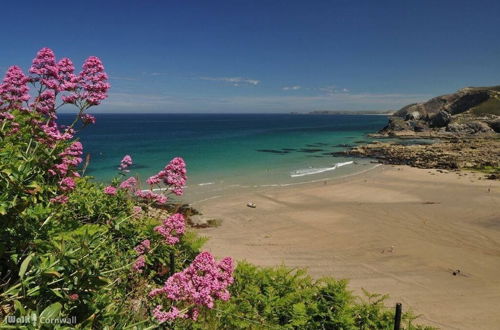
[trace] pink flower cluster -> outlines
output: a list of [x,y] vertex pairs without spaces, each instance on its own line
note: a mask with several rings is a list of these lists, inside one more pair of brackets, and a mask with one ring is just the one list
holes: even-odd
[[59,126],[55,121],[56,120],[52,120],[47,124],[39,122],[39,127],[45,135],[45,137],[39,139],[40,142],[45,144],[51,147],[53,147],[57,141],[70,140],[74,135],[74,131],[71,127],[63,131],[59,130],[65,127]]
[[127,168],[133,164],[133,163],[132,159],[130,155],[125,155],[122,160],[121,159],[120,166],[117,168],[121,171],[128,172]]
[[[62,95],[63,103],[78,104],[81,110],[98,104],[107,97],[107,92],[110,87],[107,74],[104,71],[104,67],[100,59],[94,56],[87,58],[82,67],[82,70],[79,75],[74,75],[74,66],[71,60],[67,58],[62,58],[57,64],[54,52],[48,48],[42,48],[37,54],[30,69],[30,73],[34,75],[30,80],[34,83],[40,83],[44,91],[37,100],[35,100],[34,106],[37,111],[52,116],[51,111],[55,112],[55,108],[49,109],[50,104],[55,105],[55,98],[59,92],[71,92],[70,94]],[[52,92],[43,95],[47,91]]]
[[151,244],[149,240],[147,239],[145,240],[144,240],[138,245],[134,248],[135,252],[139,255],[137,259],[135,261],[132,267],[132,268],[135,272],[142,273],[144,267],[145,267],[146,263],[145,254],[149,252],[151,248]]
[[168,199],[165,195],[154,193],[153,191],[149,190],[138,190],[135,192],[135,196],[140,198],[146,201],[153,202],[159,204],[164,204],[166,203]]
[[[74,178],[80,176],[77,172],[72,170],[82,162],[81,156],[83,152],[83,146],[79,141],[74,142],[61,153],[59,154],[60,162],[56,164],[52,168],[48,170],[48,173],[53,176],[58,176],[62,178],[59,182],[59,189],[63,192],[67,192],[71,191],[75,189],[76,185]],[[64,195],[60,195],[49,200],[54,203],[64,204],[68,201],[68,197]]]
[[170,187],[172,192],[177,195],[183,195],[183,189],[186,183],[187,179],[186,172],[187,174],[186,165],[184,161],[181,157],[176,157],[170,161],[164,169],[155,175],[148,178],[146,182],[150,185],[158,184],[162,182]]
[[70,177],[65,177],[59,182],[59,186],[62,191],[72,191],[75,187],[76,185],[74,179]]
[[146,264],[146,260],[144,255],[140,255],[135,261],[132,267],[133,270],[138,273],[142,273],[143,269],[144,268]]
[[119,188],[128,190],[132,191],[136,189],[138,183],[136,178],[135,177],[131,177],[126,180],[122,182],[119,186]]
[[103,191],[104,191],[105,194],[114,196],[115,194],[116,196],[117,190],[115,187],[111,186],[106,186],[108,187],[105,187]]
[[147,240],[144,240],[135,247],[134,250],[140,255],[147,253],[151,248],[151,244],[150,240],[146,239]]
[[[4,110],[17,109],[25,110],[26,108],[22,104],[30,99],[29,92],[27,85],[29,79],[22,71],[18,66],[12,66],[8,68],[8,69],[2,84],[0,84],[0,110]],[[1,103],[6,103],[5,108]]]
[[69,199],[68,196],[64,195],[59,195],[55,197],[50,199],[50,202],[59,204],[63,204],[67,203]]
[[103,100],[107,97],[107,92],[111,86],[108,82],[108,76],[104,71],[104,67],[100,59],[94,56],[90,56],[84,63],[83,66],[83,70],[80,74],[80,81],[83,91],[80,95],[89,105],[98,105]]
[[[62,177],[67,175],[71,167],[75,167],[79,165],[82,161],[83,147],[80,142],[77,141],[73,143],[61,153],[59,155],[60,159],[60,163],[53,166],[53,168],[47,171],[52,175],[58,175]],[[80,176],[75,172],[70,173],[74,176]]]
[[169,312],[163,311],[161,305],[157,306],[153,312],[154,318],[161,323],[179,318],[184,318],[189,317],[196,320],[200,307],[204,306],[210,309],[214,307],[214,304],[217,299],[226,301],[231,297],[227,287],[233,283],[234,264],[231,258],[225,258],[218,263],[212,255],[208,252],[202,252],[196,257],[191,265],[181,272],[176,273],[167,280],[162,288],[154,289],[149,294],[151,298],[160,295],[164,295],[171,300],[181,302],[192,306],[191,310],[187,313],[180,313],[176,307],[172,307]]
[[84,125],[93,124],[97,123],[96,122],[96,118],[93,115],[89,114],[81,114],[80,116],[80,120],[82,121]]
[[154,230],[164,237],[166,243],[170,245],[174,245],[179,242],[179,238],[185,231],[185,219],[183,215],[179,213],[177,213],[170,216],[164,220],[162,225],[155,227]]
[[[72,138],[72,133],[65,132],[61,133],[58,126],[53,121],[57,120],[56,109],[61,105],[56,105],[58,95],[61,95],[62,103],[75,104],[80,108],[80,119],[85,124],[95,123],[95,117],[82,112],[90,107],[98,104],[107,97],[107,92],[110,88],[107,75],[99,58],[92,56],[86,59],[82,67],[82,71],[78,75],[74,73],[75,68],[71,60],[67,58],[63,58],[57,62],[54,52],[48,48],[42,48],[35,57],[29,70],[31,77],[26,76],[18,66],[13,66],[9,68],[3,81],[0,85],[0,120],[13,119],[12,115],[7,112],[16,109],[38,112],[47,119],[39,122],[40,128],[48,137],[41,141],[50,145],[50,139],[56,140],[67,140]],[[28,82],[34,84],[38,93],[27,108],[22,105],[30,100]]]

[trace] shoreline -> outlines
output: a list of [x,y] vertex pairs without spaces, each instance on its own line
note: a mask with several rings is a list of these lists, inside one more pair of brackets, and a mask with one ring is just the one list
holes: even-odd
[[[358,175],[375,169],[383,164],[373,161],[363,163],[359,163],[359,159],[353,158],[348,163],[354,167],[349,166],[345,167],[340,163],[334,163],[334,166],[326,171],[313,173],[298,177],[301,181],[282,183],[265,183],[265,180],[257,184],[229,182],[209,182],[198,184],[188,185],[183,200],[189,204],[195,204],[203,201],[226,196],[235,193],[243,193],[260,192],[275,188],[283,188],[307,185],[319,182],[333,181]],[[293,180],[293,176],[290,176],[289,180]],[[309,176],[311,180],[306,180]],[[318,170],[321,168],[314,168]],[[341,169],[340,173],[337,171]]]
[[[495,315],[496,307],[500,305],[500,278],[495,270],[500,269],[500,214],[496,206],[500,205],[500,182],[480,178],[482,174],[460,171],[454,172],[420,169],[403,166],[383,165],[361,173],[299,185],[247,191],[191,203],[207,217],[223,220],[219,227],[196,230],[210,238],[205,247],[219,257],[230,255],[239,260],[245,259],[258,265],[271,266],[283,263],[292,267],[307,268],[313,277],[330,276],[350,279],[349,288],[360,295],[361,289],[391,295],[387,303],[402,302],[405,309],[411,308],[416,314],[422,314],[421,321],[444,329],[466,329],[471,328],[494,329],[500,322],[500,316]],[[254,202],[258,208],[253,209],[246,206],[249,201]],[[462,270],[458,276],[451,274],[455,270]]]

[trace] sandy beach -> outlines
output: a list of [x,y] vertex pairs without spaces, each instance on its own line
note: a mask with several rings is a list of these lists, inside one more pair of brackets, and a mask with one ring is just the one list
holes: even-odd
[[[500,329],[500,212],[500,181],[479,179],[482,175],[469,172],[442,172],[399,166],[387,166],[383,165],[364,173],[344,178],[301,185],[234,194],[192,204],[208,217],[222,219],[222,225],[216,228],[201,229],[200,233],[211,238],[205,247],[219,257],[228,256],[266,266],[284,264],[294,267],[306,267],[313,277],[330,276],[349,279],[351,289],[360,295],[362,287],[371,292],[390,294],[389,304],[402,301],[404,310],[410,308],[422,317],[418,319],[423,323],[445,329]],[[254,209],[246,206],[249,200],[258,206]]]

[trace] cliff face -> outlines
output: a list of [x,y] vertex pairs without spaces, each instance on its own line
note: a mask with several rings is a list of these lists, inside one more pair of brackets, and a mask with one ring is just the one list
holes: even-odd
[[387,126],[382,129],[379,133],[383,135],[401,136],[408,135],[464,135],[500,132],[500,86],[492,87],[470,87],[462,89],[455,93],[436,97],[426,102],[408,105],[399,110],[390,118]]

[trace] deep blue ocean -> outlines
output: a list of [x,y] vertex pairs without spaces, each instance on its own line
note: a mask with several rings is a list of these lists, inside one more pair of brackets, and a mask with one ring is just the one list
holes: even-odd
[[[91,161],[86,173],[101,181],[110,181],[117,173],[117,166],[124,155],[130,154],[134,161],[130,174],[140,176],[142,181],[161,170],[170,159],[177,156],[185,158],[188,169],[188,187],[202,187],[206,189],[219,190],[229,186],[285,185],[334,177],[362,171],[373,165],[366,161],[331,156],[332,152],[341,150],[348,146],[369,140],[366,134],[380,130],[387,122],[387,117],[375,115],[303,115],[281,114],[96,114],[97,124],[86,127],[78,133],[86,154],[90,154]],[[60,116],[61,122],[68,122],[73,115],[64,114]]]

